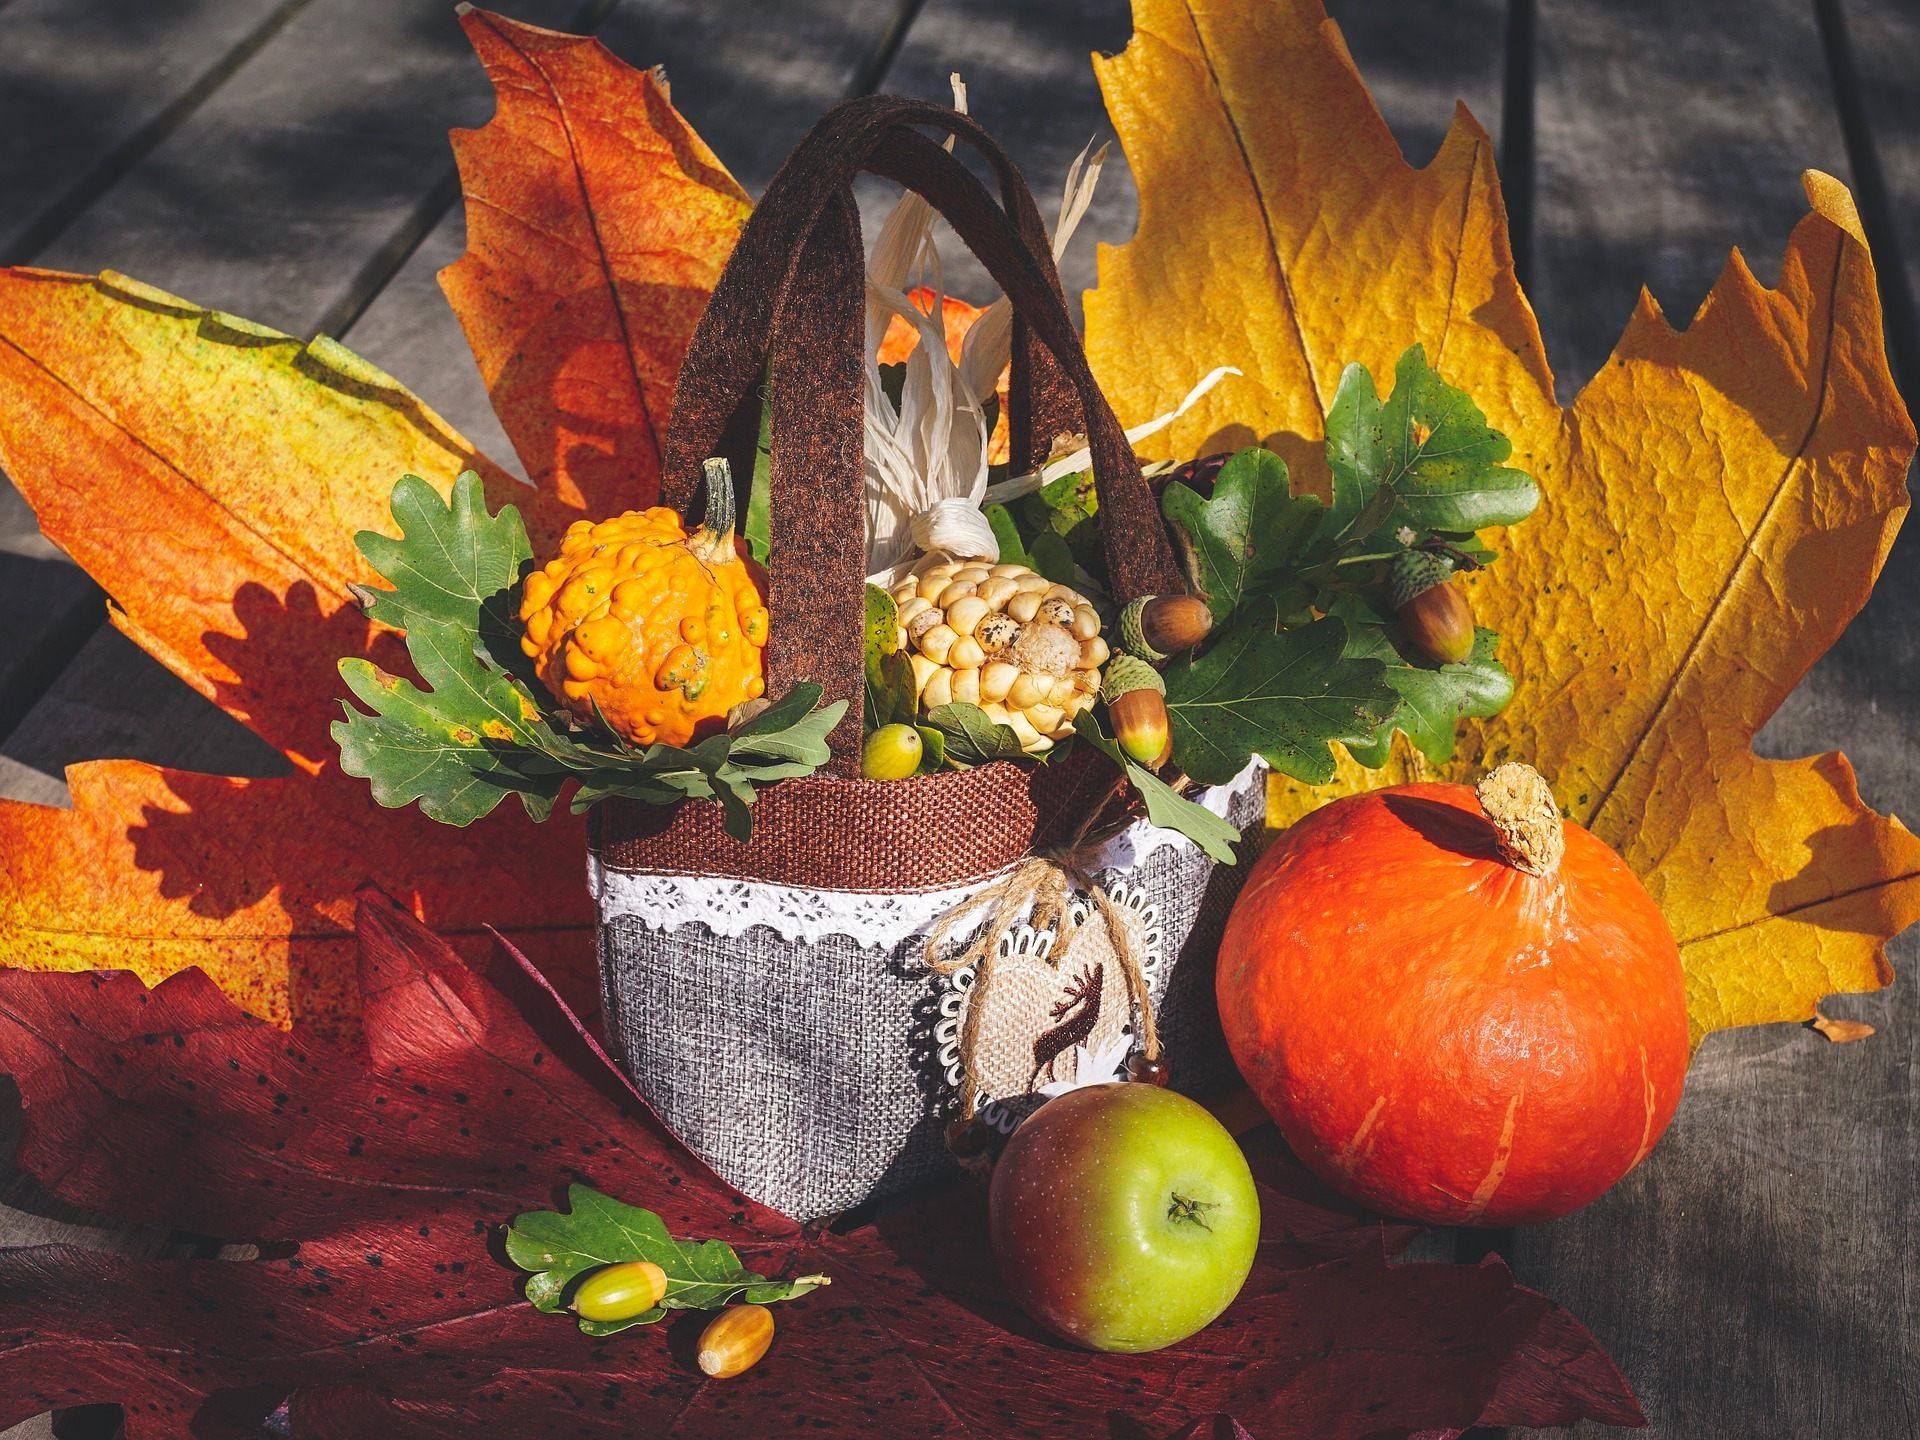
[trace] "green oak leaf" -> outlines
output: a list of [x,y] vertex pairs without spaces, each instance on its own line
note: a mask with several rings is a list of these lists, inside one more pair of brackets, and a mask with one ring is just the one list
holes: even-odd
[[807,683],[796,687],[783,699],[741,725],[711,739],[719,742],[730,767],[754,780],[765,782],[808,774],[827,764],[831,756],[826,739],[845,712],[849,703],[843,700],[819,707],[820,687]]
[[1082,711],[1075,724],[1075,733],[1115,762],[1143,800],[1150,823],[1186,836],[1217,862],[1230,865],[1238,862],[1234,847],[1241,837],[1238,829],[1227,820],[1175,791],[1167,782],[1126,755],[1116,740],[1106,734],[1093,710]]
[[1020,532],[1018,524],[1005,504],[995,503],[984,506],[983,511],[996,538],[1001,562],[1025,565],[1032,569],[1032,561]]
[[513,1263],[530,1274],[525,1296],[542,1313],[563,1311],[575,1280],[609,1264],[643,1260],[657,1265],[667,1274],[666,1290],[659,1305],[628,1319],[615,1321],[578,1320],[580,1330],[591,1336],[607,1336],[635,1326],[657,1322],[673,1309],[715,1309],[739,1300],[762,1305],[796,1298],[830,1282],[824,1274],[774,1281],[744,1268],[732,1247],[717,1239],[700,1242],[674,1240],[657,1213],[625,1204],[585,1185],[569,1186],[566,1212],[534,1211],[515,1216],[506,1233],[505,1249]]
[[1050,528],[1035,534],[1028,546],[1028,563],[1049,581],[1071,587],[1077,584],[1076,560],[1066,539]]
[[1375,769],[1386,763],[1394,730],[1402,730],[1427,759],[1438,765],[1452,758],[1461,719],[1496,715],[1513,695],[1513,680],[1495,658],[1499,635],[1488,629],[1476,629],[1474,649],[1466,662],[1440,665],[1417,652],[1395,619],[1381,614],[1359,597],[1349,595],[1336,602],[1333,610],[1348,626],[1346,658],[1379,661],[1385,666],[1385,680],[1400,696],[1398,707],[1382,720],[1370,740],[1345,746],[1358,763]]
[[424,482],[408,476],[396,485],[392,510],[406,532],[401,540],[363,533],[358,543],[396,588],[361,594],[372,617],[406,625],[405,643],[426,690],[354,656],[340,661],[340,672],[361,708],[344,703],[346,718],[331,727],[346,773],[369,780],[378,803],[392,808],[416,802],[431,819],[464,826],[491,812],[507,794],[518,794],[529,814],[543,820],[568,784],[575,785],[574,812],[615,794],[662,806],[697,798],[721,803],[730,835],[746,840],[757,786],[812,773],[830,760],[826,737],[845,712],[846,701],[820,707],[821,687],[803,683],[753,718],[686,748],[658,744],[641,749],[611,733],[591,739],[548,723],[534,690],[517,675],[509,601],[528,550],[524,531],[512,506],[487,518],[475,476],[462,476],[446,506]]
[[1280,771],[1309,783],[1326,783],[1335,773],[1329,742],[1365,743],[1400,700],[1386,681],[1381,661],[1344,657],[1348,629],[1339,618],[1327,617],[1295,629],[1277,630],[1270,612],[1245,614],[1201,656],[1178,659],[1164,673],[1176,765],[1197,782],[1216,785],[1232,779],[1256,753]]
[[403,535],[397,539],[366,530],[355,535],[355,546],[392,589],[354,586],[355,593],[371,619],[404,631],[428,620],[458,626],[493,640],[514,624],[509,598],[534,558],[518,509],[510,505],[489,517],[480,476],[470,470],[457,477],[448,500],[443,503],[434,488],[419,476],[403,476],[393,489],[389,508]]
[[1385,529],[1465,533],[1521,521],[1538,505],[1538,488],[1530,476],[1502,464],[1512,453],[1508,438],[1488,425],[1484,415],[1466,393],[1448,384],[1427,364],[1423,347],[1416,344],[1400,355],[1391,396],[1382,402],[1364,365],[1347,365],[1326,422],[1326,451],[1333,478],[1330,536],[1360,541]]
[[994,760],[1026,758],[1018,737],[1010,726],[993,721],[977,705],[955,702],[933,708],[924,718],[926,725],[941,734],[946,759],[962,767],[984,764]]
[[869,583],[865,591],[865,627],[863,727],[866,734],[888,723],[912,721],[917,700],[911,663],[899,646],[898,606],[890,593]]
[[1217,625],[1222,625],[1248,600],[1285,579],[1320,528],[1325,510],[1318,498],[1292,495],[1286,465],[1278,455],[1256,446],[1239,452],[1220,469],[1210,497],[1205,498],[1182,482],[1169,483],[1162,497],[1162,510],[1181,540],[1190,581],[1208,604]]
[[510,793],[519,793],[528,813],[540,820],[550,812],[558,787],[545,787],[519,773],[513,763],[515,752],[540,749],[552,736],[528,693],[518,680],[487,667],[475,657],[472,631],[456,623],[422,618],[405,634],[409,653],[428,691],[359,658],[342,659],[338,668],[352,693],[372,714],[345,704],[347,719],[331,726],[345,773],[369,780],[377,804],[393,809],[418,801],[424,814],[443,823],[462,827],[488,814]]
[[[1052,548],[1039,543],[1040,536],[1050,533],[1064,541],[1078,566],[1098,568],[1102,558],[1093,477],[1090,470],[1066,475],[1047,483],[1014,503],[1020,523],[1036,537],[1027,547],[1036,558]],[[1060,579],[1037,562],[1032,567]],[[1073,584],[1071,575],[1059,582]],[[1055,561],[1051,561],[1055,569],[1063,568]]]

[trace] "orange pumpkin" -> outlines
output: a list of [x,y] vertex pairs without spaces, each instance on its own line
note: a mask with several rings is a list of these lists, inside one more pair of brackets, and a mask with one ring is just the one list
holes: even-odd
[[1545,781],[1524,765],[1502,765],[1476,787],[1423,783],[1333,801],[1280,836],[1255,867],[1228,921],[1216,980],[1223,1029],[1242,1073],[1302,1160],[1334,1188],[1372,1209],[1436,1224],[1506,1225],[1548,1220],[1591,1202],[1646,1156],[1669,1124],[1681,1092],[1690,1051],[1681,967],[1675,939],[1642,883],[1604,843],[1560,815]]
[[706,522],[688,535],[675,511],[660,507],[570,526],[557,556],[527,578],[521,600],[522,646],[547,689],[584,723],[600,719],[626,740],[642,746],[658,742],[679,745],[722,726],[731,707],[764,694],[763,651],[770,630],[763,573],[739,553],[733,530],[733,490],[725,461],[708,461]]

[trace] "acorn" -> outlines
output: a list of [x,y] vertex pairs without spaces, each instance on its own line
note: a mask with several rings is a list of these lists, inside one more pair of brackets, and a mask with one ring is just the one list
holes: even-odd
[[923,741],[918,731],[911,725],[895,723],[878,727],[867,736],[863,745],[861,771],[864,778],[876,780],[896,780],[908,778],[918,771],[923,756]]
[[1463,593],[1450,583],[1454,566],[1447,557],[1409,548],[1396,557],[1389,572],[1387,599],[1411,641],[1424,654],[1439,664],[1462,663],[1470,657],[1476,640],[1473,616]]
[[1134,761],[1155,770],[1170,758],[1172,746],[1169,717],[1164,699],[1165,686],[1161,676],[1143,659],[1125,652],[1110,658],[1102,681],[1101,698],[1105,700],[1120,749]]
[[632,1261],[606,1265],[589,1275],[576,1291],[569,1307],[584,1320],[608,1322],[631,1319],[659,1305],[667,1287],[667,1278],[661,1266],[648,1261]]
[[1180,651],[1194,647],[1206,638],[1212,627],[1211,613],[1205,602],[1195,597],[1170,595],[1142,597],[1129,603],[1121,613],[1119,631],[1123,650],[1143,660],[1157,663]]
[[707,1325],[700,1338],[697,1360],[700,1369],[710,1378],[721,1379],[736,1376],[753,1367],[764,1357],[772,1343],[774,1328],[772,1313],[766,1306],[755,1304],[737,1304],[726,1307],[719,1316]]

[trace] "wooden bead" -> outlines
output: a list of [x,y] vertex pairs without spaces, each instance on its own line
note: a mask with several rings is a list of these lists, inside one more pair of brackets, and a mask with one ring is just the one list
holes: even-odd
[[1161,1060],[1149,1058],[1141,1051],[1136,1051],[1128,1059],[1126,1068],[1130,1081],[1164,1087],[1168,1085],[1170,1076],[1167,1065]]

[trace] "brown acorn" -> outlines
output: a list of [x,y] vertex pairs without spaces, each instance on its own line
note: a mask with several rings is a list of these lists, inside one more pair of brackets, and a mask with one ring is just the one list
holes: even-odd
[[707,1376],[718,1379],[736,1376],[753,1367],[764,1357],[773,1342],[774,1326],[771,1311],[759,1304],[737,1304],[726,1307],[704,1330],[699,1341],[698,1366]]
[[1388,601],[1415,646],[1429,658],[1440,664],[1461,663],[1470,657],[1476,640],[1473,616],[1463,593],[1451,583],[1453,565],[1446,557],[1409,549],[1395,559],[1388,577]]
[[1208,636],[1212,626],[1211,612],[1204,601],[1192,596],[1169,595],[1144,597],[1131,602],[1123,611],[1118,625],[1123,650],[1144,660],[1157,663],[1176,653],[1196,646]]

